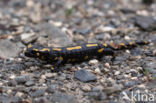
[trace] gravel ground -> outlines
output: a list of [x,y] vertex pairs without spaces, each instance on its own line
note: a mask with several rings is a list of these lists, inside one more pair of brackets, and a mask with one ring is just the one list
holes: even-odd
[[[155,103],[156,101],[156,44],[156,3],[152,2],[153,0],[128,0],[1,0],[0,3],[0,103],[76,103],[127,103],[142,102]],[[87,62],[83,62],[75,65],[69,64],[62,66],[62,70],[58,72],[53,72],[49,69],[50,65],[46,65],[41,61],[25,57],[22,50],[30,43],[35,44],[39,44],[45,46],[60,47],[62,46],[77,45],[85,43],[109,43],[113,42],[118,43],[130,41],[135,41],[137,40],[152,40],[152,43],[146,46],[139,47],[129,50],[125,50],[117,52],[117,58],[112,62],[110,57],[103,57],[102,60],[98,60],[94,59]],[[140,99],[138,98],[144,94],[144,99]]]

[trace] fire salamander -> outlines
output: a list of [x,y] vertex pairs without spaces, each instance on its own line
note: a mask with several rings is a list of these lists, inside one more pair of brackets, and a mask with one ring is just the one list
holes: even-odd
[[25,51],[25,56],[29,57],[38,58],[49,63],[51,63],[55,65],[50,69],[55,70],[57,70],[60,65],[66,63],[70,63],[82,61],[87,60],[94,58],[99,57],[99,58],[103,56],[111,56],[115,57],[116,54],[115,53],[116,50],[129,49],[130,49],[139,45],[144,45],[149,44],[149,41],[141,41],[137,42],[133,42],[125,43],[115,44],[113,43],[109,44],[103,43],[105,44],[94,43],[84,44],[79,46],[65,47],[60,48],[58,47],[47,47],[37,46],[33,46],[30,44],[28,45],[26,50]]

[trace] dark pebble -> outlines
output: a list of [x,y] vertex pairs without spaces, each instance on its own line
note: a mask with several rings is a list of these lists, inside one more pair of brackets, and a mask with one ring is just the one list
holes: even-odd
[[131,9],[126,8],[122,8],[119,10],[125,14],[134,13],[135,13],[135,11]]
[[149,51],[149,50],[144,53],[148,56],[153,56],[153,55],[152,51]]
[[67,80],[71,80],[71,75],[69,74],[67,74],[66,77]]
[[56,90],[58,86],[57,84],[53,84],[47,88],[46,91],[50,93],[54,93]]
[[18,83],[14,80],[10,80],[7,84],[9,85],[7,86],[16,86],[17,84]]
[[135,71],[131,71],[131,76],[133,77],[137,77],[138,73]]
[[25,65],[18,63],[20,64],[15,64],[9,65],[8,64],[7,69],[17,72],[19,72],[25,68]]
[[133,56],[138,56],[142,54],[142,49],[140,48],[135,48],[137,49],[133,49],[132,48],[131,53]]
[[92,31],[89,29],[78,29],[74,30],[73,34],[74,32],[74,34],[77,33],[84,35],[90,33]]
[[106,94],[100,91],[98,92],[90,92],[89,94],[90,98],[94,98],[96,100],[100,101],[101,100],[105,100],[107,98]]
[[101,40],[103,40],[105,36],[104,34],[98,34],[100,35],[96,35],[96,39]]
[[25,7],[26,3],[26,0],[12,0],[14,1],[10,1],[9,4],[10,5],[14,7],[18,7],[22,8]]
[[74,77],[75,78],[83,82],[87,82],[96,81],[96,76],[92,73],[84,69],[82,69],[80,70],[75,72]]
[[141,83],[140,81],[129,81],[125,83],[125,86],[128,87],[128,88]]
[[29,87],[29,86],[33,86],[35,83],[34,82],[30,80],[31,81],[28,81],[24,84]]
[[156,20],[153,19],[153,17],[137,16],[136,15],[135,20],[136,25],[140,27],[141,29],[149,31],[156,29]]
[[72,64],[66,64],[64,69],[67,70],[71,70],[72,66]]
[[46,90],[39,89],[41,90],[38,90],[30,94],[31,96],[35,98],[35,97],[39,97],[44,95],[45,91]]
[[77,102],[74,96],[63,93],[57,91],[52,95],[51,100],[52,103],[54,102],[55,103],[57,102],[58,103],[77,103]]
[[29,76],[17,76],[15,79],[15,80],[18,84],[22,84],[26,82],[30,79]]

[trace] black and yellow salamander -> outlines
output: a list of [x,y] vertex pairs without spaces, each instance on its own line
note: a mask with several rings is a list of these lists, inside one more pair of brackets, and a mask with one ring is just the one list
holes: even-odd
[[55,65],[50,69],[54,70],[58,69],[58,67],[62,64],[66,63],[70,63],[82,61],[87,60],[94,58],[99,58],[103,56],[111,56],[115,57],[115,52],[116,50],[129,49],[135,47],[139,45],[144,45],[149,44],[149,41],[140,41],[138,42],[133,42],[125,43],[115,44],[113,43],[109,44],[103,43],[105,44],[94,43],[84,44],[79,46],[63,47],[62,48],[56,47],[50,47],[34,46],[36,45],[32,46],[31,44],[28,45],[26,50],[25,51],[25,56],[29,57],[38,58],[49,63],[51,63]]

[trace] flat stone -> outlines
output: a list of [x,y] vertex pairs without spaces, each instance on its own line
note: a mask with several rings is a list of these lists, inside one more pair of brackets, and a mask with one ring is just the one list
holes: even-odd
[[127,8],[122,8],[119,10],[125,14],[134,13],[135,13],[135,10],[134,10]]
[[37,39],[37,35],[34,33],[24,33],[22,34],[21,35],[21,39],[24,44],[28,44],[36,40]]
[[74,33],[78,33],[84,35],[90,33],[92,31],[89,29],[84,29],[86,28],[82,29],[78,29],[74,30]]
[[38,90],[32,93],[31,94],[32,97],[39,97],[44,95],[45,91],[46,90],[39,89],[41,90]]
[[152,17],[138,16],[137,17],[136,15],[135,20],[136,25],[140,27],[141,29],[149,31],[156,29],[156,20]]
[[107,96],[104,92],[100,91],[96,92],[90,92],[89,95],[90,97],[95,99],[96,100],[101,100],[99,101],[104,100],[108,97]]
[[22,84],[26,82],[30,79],[29,76],[17,76],[15,79],[15,80],[18,84]]
[[51,102],[54,103],[77,103],[77,102],[74,96],[63,93],[57,91],[52,95],[51,100]]
[[18,56],[18,55],[21,51],[22,50],[18,45],[17,43],[14,43],[9,40],[0,40],[0,57],[7,58],[9,58]]
[[10,102],[14,103],[18,103],[22,100],[20,98],[12,96],[13,97],[1,96],[0,97],[0,102],[3,103],[12,103]]
[[48,37],[48,41],[47,39],[48,44],[52,44],[53,43],[57,45],[58,46],[66,46],[72,44],[72,40],[68,37],[68,35],[60,30],[60,29],[49,23],[42,23],[44,24],[40,24],[35,27],[42,33],[46,33]]
[[24,84],[27,86],[33,86],[35,83],[34,82],[30,80],[31,81],[28,81]]
[[83,82],[87,82],[96,81],[96,76],[92,73],[84,69],[82,69],[80,70],[75,72],[74,77],[75,78]]
[[10,70],[17,72],[19,72],[25,68],[25,65],[18,63],[19,64],[14,64],[8,65],[4,68]]

